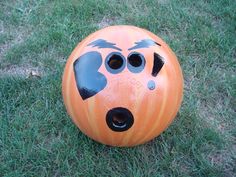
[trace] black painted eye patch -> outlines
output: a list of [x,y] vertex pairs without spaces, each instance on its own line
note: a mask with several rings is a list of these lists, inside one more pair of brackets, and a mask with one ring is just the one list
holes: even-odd
[[78,58],[74,63],[74,71],[76,82],[77,88],[83,100],[87,99],[93,96],[99,92],[104,89],[107,83],[107,79],[106,78],[102,73],[98,72],[98,70],[102,64],[102,57],[100,53],[95,51],[91,51],[93,52],[88,52]]

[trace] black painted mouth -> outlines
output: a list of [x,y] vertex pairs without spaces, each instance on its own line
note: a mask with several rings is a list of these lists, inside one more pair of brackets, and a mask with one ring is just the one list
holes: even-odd
[[134,119],[132,114],[128,109],[120,107],[116,107],[118,108],[114,108],[108,111],[106,117],[106,121],[109,128],[114,131],[120,132],[125,131],[132,127],[133,123],[134,123]]

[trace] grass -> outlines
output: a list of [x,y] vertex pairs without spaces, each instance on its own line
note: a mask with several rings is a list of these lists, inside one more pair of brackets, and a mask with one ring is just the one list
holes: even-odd
[[[46,0],[9,0],[1,0],[0,5],[0,165],[0,176],[147,176],[236,176],[236,116],[235,112],[236,102],[236,79],[235,75],[236,67],[236,32],[236,2],[232,0],[201,0],[197,1],[179,0],[132,0],[111,1],[95,0],[60,0],[56,1]],[[99,144],[91,140],[81,133],[71,121],[65,110],[61,95],[61,77],[66,60],[76,44],[89,34],[105,26],[114,24],[129,24],[145,28],[155,33],[164,39],[176,53],[183,70],[185,81],[184,101],[177,117],[173,124],[160,136],[147,144],[132,148],[114,148]],[[29,70],[37,69],[42,78],[27,76],[25,72],[21,72],[22,68]],[[12,68],[18,68],[17,72],[12,72]]]

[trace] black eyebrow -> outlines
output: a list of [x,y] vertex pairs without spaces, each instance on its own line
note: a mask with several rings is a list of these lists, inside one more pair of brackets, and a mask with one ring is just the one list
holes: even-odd
[[117,44],[108,42],[107,41],[103,39],[99,39],[97,40],[96,40],[87,45],[88,46],[96,47],[101,48],[110,48],[115,49],[121,51],[123,51],[121,49],[115,46]]
[[150,39],[143,39],[143,40],[136,42],[135,41],[135,46],[132,47],[127,50],[132,50],[140,48],[150,48],[148,47],[156,45],[161,46],[160,44]]

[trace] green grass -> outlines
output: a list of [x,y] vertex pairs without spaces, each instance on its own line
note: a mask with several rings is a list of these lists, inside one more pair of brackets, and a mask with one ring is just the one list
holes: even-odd
[[[196,1],[180,0],[132,0],[111,1],[95,0],[9,0],[1,0],[0,5],[0,164],[0,176],[151,176],[235,176],[236,170],[236,116],[235,112],[236,104],[236,41],[236,0],[202,0]],[[184,101],[176,120],[162,135],[147,144],[132,148],[115,148],[99,144],[88,138],[79,131],[69,118],[64,107],[61,95],[61,77],[66,60],[76,44],[88,35],[103,26],[115,24],[129,24],[148,29],[163,38],[175,52],[178,57],[183,70],[185,81]],[[36,68],[40,70],[41,78],[29,77],[11,72],[11,67],[28,68]]]

